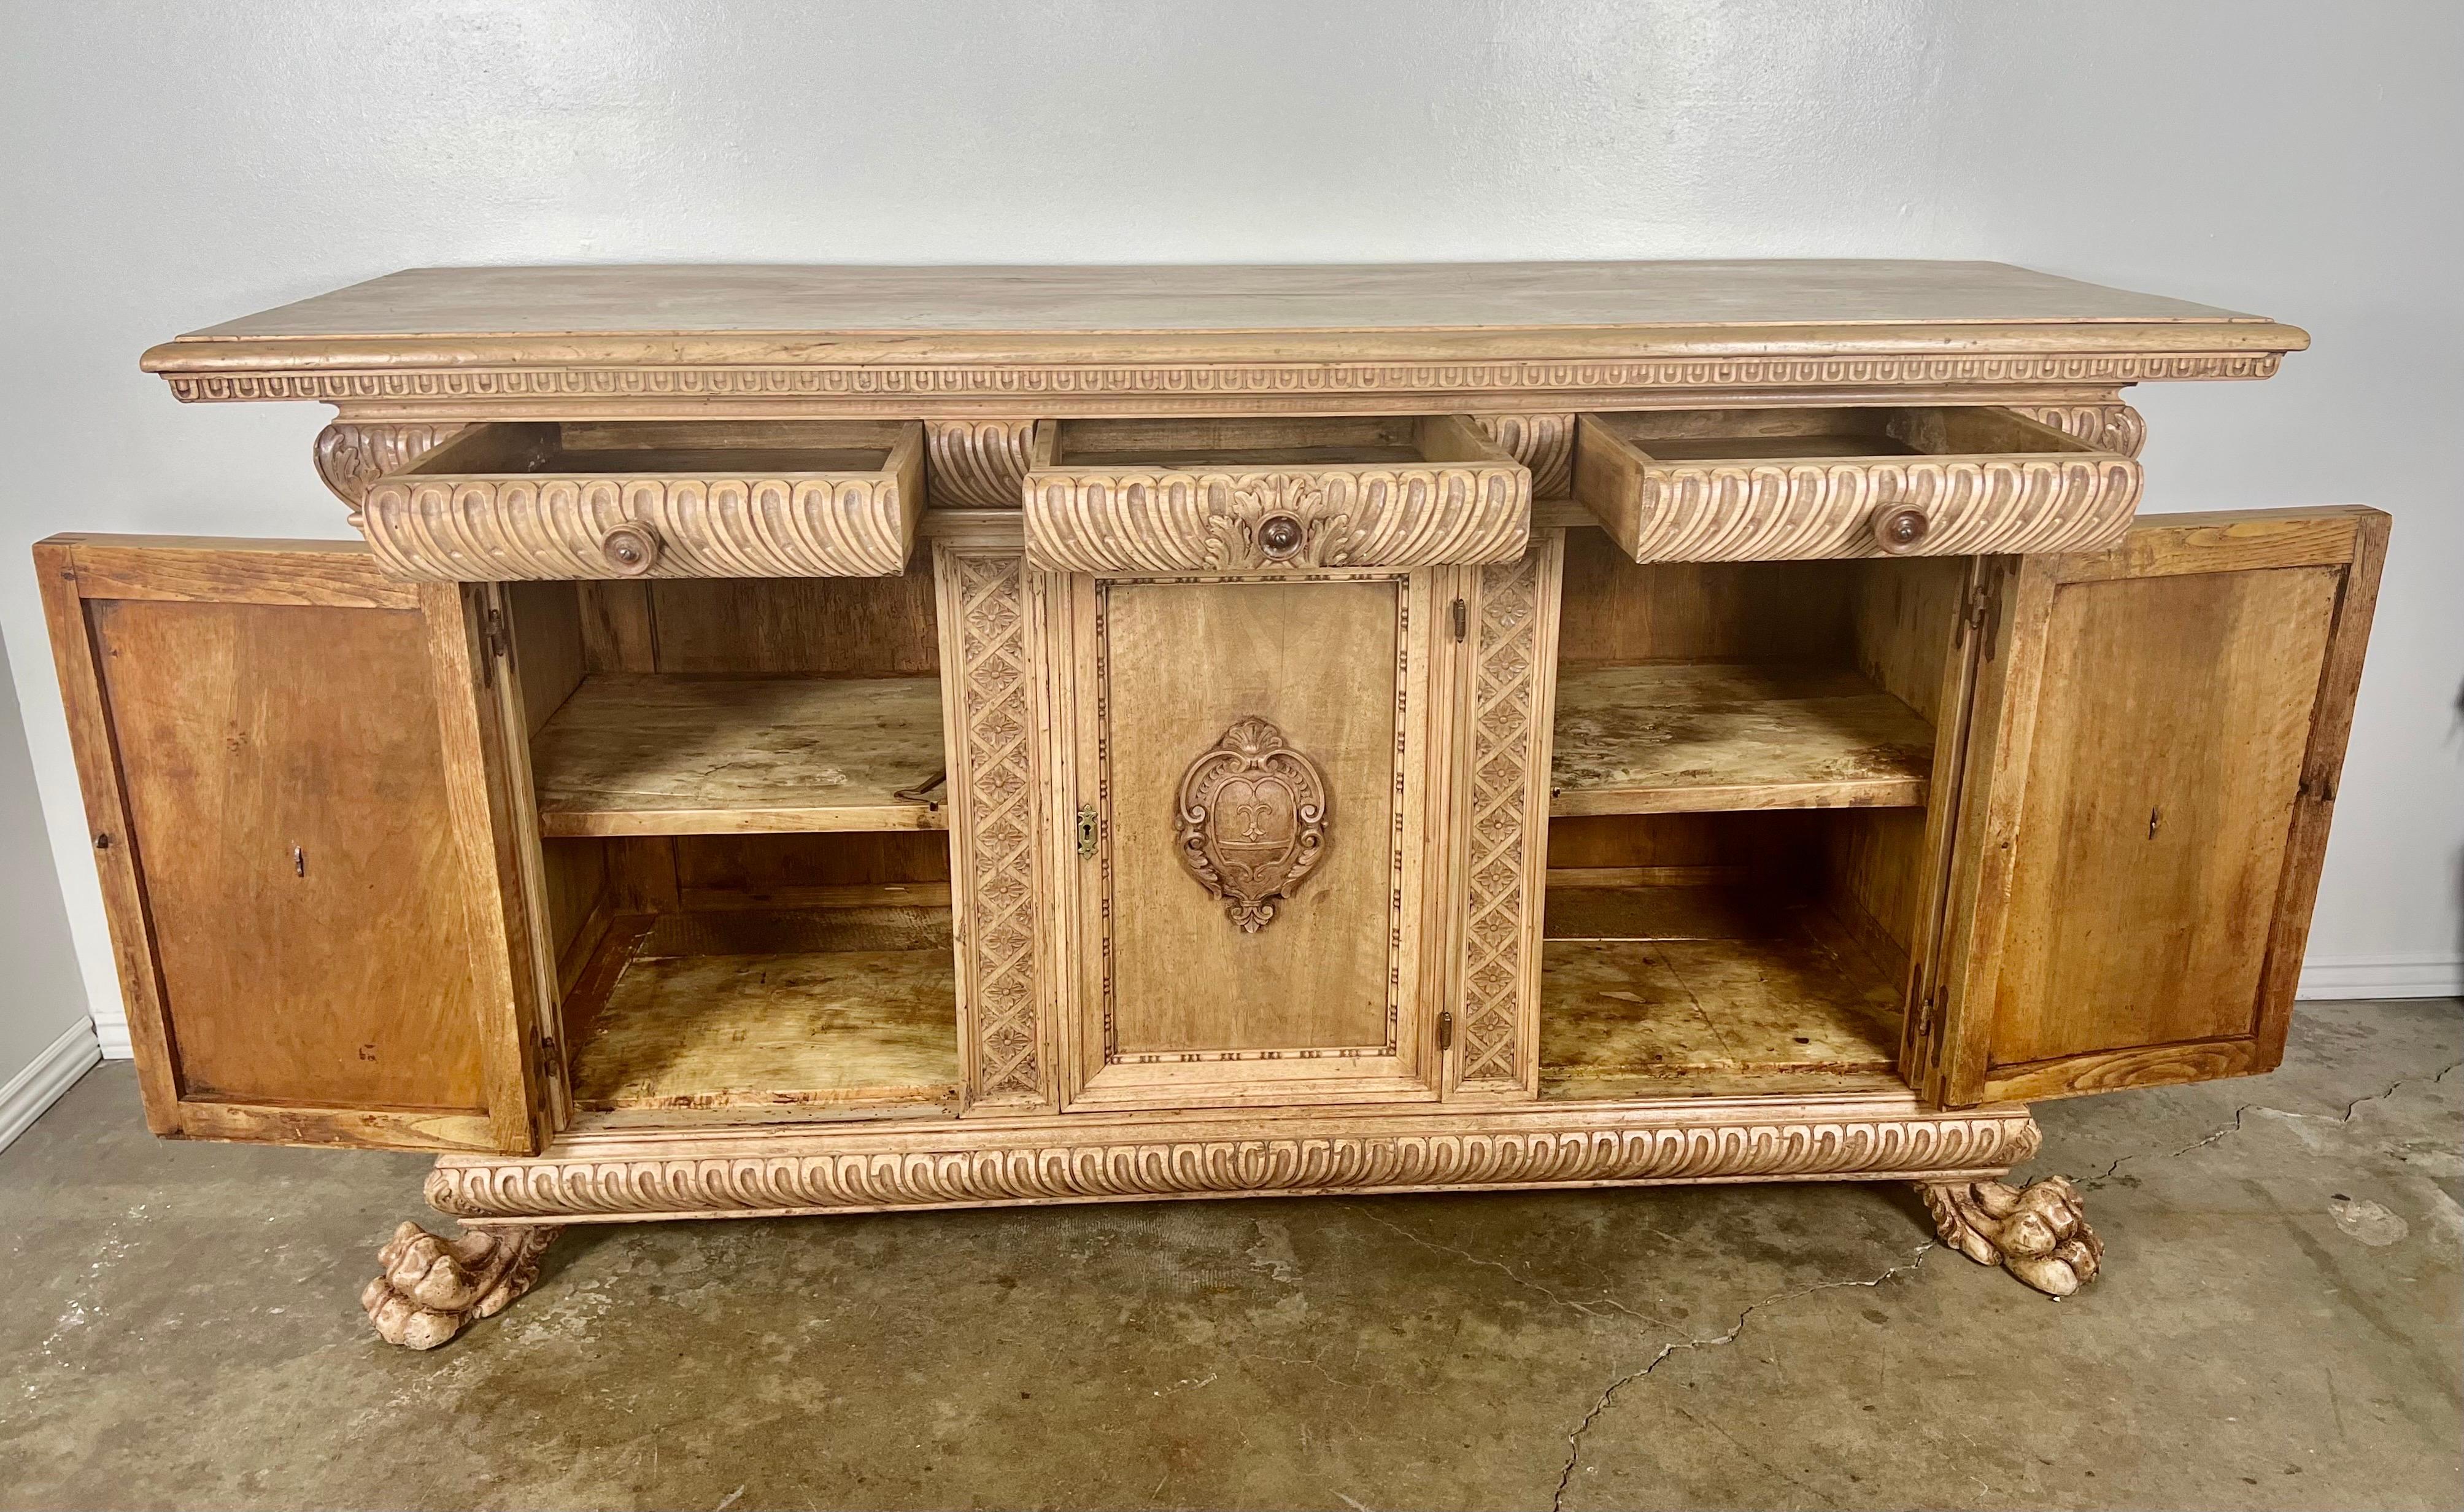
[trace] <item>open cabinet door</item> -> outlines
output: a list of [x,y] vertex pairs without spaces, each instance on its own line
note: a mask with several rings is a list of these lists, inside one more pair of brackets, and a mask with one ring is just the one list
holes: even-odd
[[492,638],[481,636],[479,589],[387,581],[359,544],[67,536],[34,547],[149,1125],[162,1135],[267,1142],[535,1153],[544,1133],[527,940],[516,909],[521,896]]
[[2149,517],[2110,552],[2002,560],[1986,593],[1938,944],[1919,981],[1906,1070],[1918,1091],[1946,1105],[2035,1099],[2263,1073],[2281,1060],[2389,524],[2378,510],[2343,508]]

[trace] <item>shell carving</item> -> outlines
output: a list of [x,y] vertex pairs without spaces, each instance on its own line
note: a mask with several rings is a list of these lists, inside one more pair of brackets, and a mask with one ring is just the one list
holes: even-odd
[[1177,837],[1179,859],[1210,896],[1224,901],[1227,918],[1244,933],[1256,933],[1277,917],[1277,900],[1289,898],[1323,857],[1331,812],[1323,776],[1313,760],[1290,746],[1275,724],[1255,716],[1236,721],[1215,746],[1197,758],[1184,774],[1177,796]]

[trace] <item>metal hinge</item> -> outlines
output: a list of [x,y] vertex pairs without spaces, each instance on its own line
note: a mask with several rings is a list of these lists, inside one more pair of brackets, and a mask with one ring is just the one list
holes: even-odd
[[1441,1053],[1451,1049],[1454,1035],[1454,1017],[1451,1012],[1441,1012],[1438,1020],[1438,1046]]
[[1989,574],[1971,592],[1963,612],[1959,633],[1962,638],[1971,632],[1978,636],[1981,655],[1990,661],[1993,654],[1993,639],[1999,598],[1993,578]]
[[1096,855],[1098,844],[1098,817],[1096,810],[1091,807],[1081,807],[1075,817],[1076,849],[1080,858],[1091,858]]
[[539,1073],[543,1080],[554,1081],[561,1076],[562,1064],[559,1046],[555,1037],[541,1037],[536,1041],[539,1063]]
[[509,641],[502,611],[495,606],[485,610],[481,629],[481,675],[483,687],[493,686],[495,662],[509,655]]
[[1452,634],[1454,641],[1463,642],[1467,638],[1468,621],[1467,602],[1463,598],[1459,597],[1452,602]]

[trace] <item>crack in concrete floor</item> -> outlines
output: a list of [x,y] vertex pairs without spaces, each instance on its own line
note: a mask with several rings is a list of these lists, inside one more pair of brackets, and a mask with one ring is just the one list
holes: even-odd
[[2464,1068],[2464,1061],[2456,1061],[2429,1076],[2399,1078],[2379,1091],[2351,1101],[2342,1115],[2308,1113],[2279,1108],[2259,1101],[2237,1105],[2231,1119],[2193,1143],[2168,1151],[2137,1151],[2117,1158],[2096,1176],[2079,1179],[2076,1184],[2083,1191],[2093,1190],[2110,1181],[2123,1166],[2141,1160],[2176,1158],[2212,1145],[2226,1138],[2243,1131],[2247,1118],[2256,1112],[2289,1119],[2313,1121],[2337,1124],[2349,1124],[2364,1105],[2387,1101],[2406,1088],[2417,1085],[2435,1085],[2456,1070]]
[[[1820,1282],[1750,1303],[1727,1331],[1712,1337],[1679,1341],[1663,1345],[1645,1365],[1614,1378],[1567,1438],[1569,1451],[1551,1501],[1551,1512],[1561,1512],[1581,1459],[1584,1435],[1628,1386],[1648,1378],[1661,1365],[1679,1352],[1726,1346],[1741,1337],[1749,1320],[1758,1312],[1818,1293],[1846,1288],[1872,1288],[1920,1269],[1926,1256],[1941,1245],[1937,1239],[1921,1244],[1909,1258],[1871,1278]],[[2178,1158],[2211,1146],[2241,1131],[2248,1117],[2255,1112],[2348,1125],[2364,1105],[2387,1101],[2414,1085],[2434,1085],[2464,1065],[2457,1060],[2428,1076],[2400,1078],[2376,1092],[2350,1101],[2342,1115],[2303,1113],[2252,1101],[2236,1107],[2231,1119],[2198,1140],[2175,1149],[2131,1152],[2116,1159],[2102,1172],[2077,1183],[2083,1191],[2105,1184],[2125,1165],[2138,1161]],[[1511,1279],[1591,1316],[1588,1309],[1558,1297],[1548,1288],[1515,1275],[1510,1267],[1451,1247],[1439,1245],[1379,1217],[1378,1222],[1429,1248],[1505,1272]],[[1795,1487],[1837,1504],[1832,1500],[1775,1468],[1772,1472]],[[1604,1299],[1636,1319],[1654,1322],[1610,1299]],[[1713,1431],[1734,1443],[1733,1436],[1712,1423]]]

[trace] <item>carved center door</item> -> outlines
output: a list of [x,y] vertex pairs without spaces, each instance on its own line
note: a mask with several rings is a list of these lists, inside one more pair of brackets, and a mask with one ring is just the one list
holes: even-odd
[[1430,818],[1449,767],[1444,690],[1452,686],[1451,570],[1300,572],[1270,577],[1068,578],[1062,630],[1069,648],[1061,761],[1072,829],[1062,856],[1076,914],[1064,1012],[1066,1101],[1070,1108],[1197,1106],[1434,1098],[1444,924],[1430,909],[1440,896],[1446,826]]

